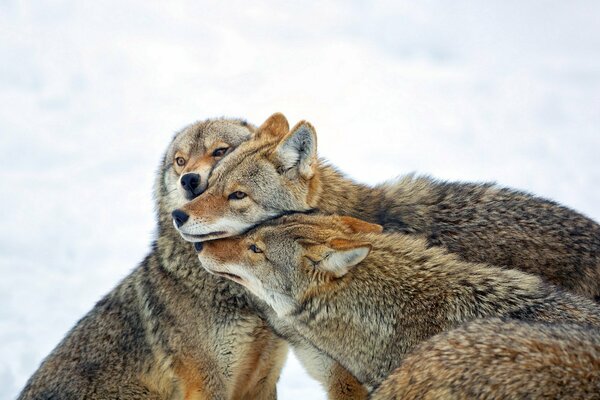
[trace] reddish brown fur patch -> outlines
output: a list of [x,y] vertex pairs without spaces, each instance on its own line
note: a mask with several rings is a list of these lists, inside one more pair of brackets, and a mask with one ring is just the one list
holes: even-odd
[[186,204],[181,209],[192,217],[197,217],[205,219],[207,221],[212,221],[222,216],[227,208],[229,202],[224,197],[204,194],[201,199],[197,199]]
[[383,232],[383,226],[376,224],[367,222],[353,217],[344,216],[339,217],[341,223],[345,225],[354,233],[379,233]]
[[209,154],[206,154],[200,157],[193,157],[189,159],[184,169],[182,174],[188,172],[201,171],[205,170],[209,171],[216,163],[216,159]]
[[307,204],[311,207],[316,207],[321,194],[322,189],[320,172],[316,166],[316,162],[313,166],[313,175],[310,179],[308,185],[308,191],[306,199]]
[[256,138],[263,138],[267,137],[278,138],[284,137],[289,131],[289,124],[285,116],[281,113],[274,113],[259,127],[256,133]]
[[272,364],[280,360],[275,360],[272,353],[265,361],[263,353],[271,353],[274,351],[270,331],[264,326],[256,330],[253,334],[254,339],[251,349],[244,354],[245,358],[240,363],[242,366],[238,375],[244,379],[237,379],[239,383],[235,388],[233,392],[232,398],[241,398],[250,393],[258,387],[261,379],[265,379],[271,371]]
[[368,395],[366,390],[355,377],[339,364],[335,363],[330,371],[330,377],[327,389],[329,399],[367,399]]
[[205,242],[203,248],[202,252],[208,256],[222,262],[233,262],[240,261],[244,249],[241,239],[227,238]]
[[175,362],[174,369],[175,373],[181,381],[183,388],[184,400],[201,400],[210,398],[209,394],[204,391],[205,386],[204,381],[206,377],[201,374],[202,368],[199,366],[193,360],[189,360],[182,358]]
[[328,244],[332,249],[337,250],[348,250],[355,249],[361,247],[367,247],[371,248],[372,246],[370,243],[362,241],[351,240],[342,238],[334,238],[329,241]]

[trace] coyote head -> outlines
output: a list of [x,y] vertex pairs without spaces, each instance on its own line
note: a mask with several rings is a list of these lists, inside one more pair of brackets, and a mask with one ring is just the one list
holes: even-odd
[[328,290],[338,283],[342,284],[340,279],[354,266],[361,262],[369,253],[373,242],[377,237],[369,234],[382,232],[382,226],[349,217],[297,214],[282,217],[259,226],[242,235],[228,238],[203,242],[195,245],[202,266],[210,272],[227,278],[241,284],[267,303],[281,316],[293,311],[308,295]]
[[232,154],[217,165],[210,178],[208,188],[204,193],[174,212],[185,219],[185,223],[175,223],[181,235],[187,240],[196,242],[239,234],[258,223],[292,211],[305,211],[312,208],[319,190],[318,177],[315,173],[317,160],[316,135],[314,128],[307,122],[300,122],[290,131],[286,118],[278,113],[273,115],[257,130],[253,139],[241,145]]
[[237,119],[215,119],[193,123],[176,134],[168,148],[161,164],[155,191],[161,213],[168,215],[175,209],[183,205],[203,192],[208,187],[208,178],[214,167],[244,141],[249,140],[255,129],[244,121]]

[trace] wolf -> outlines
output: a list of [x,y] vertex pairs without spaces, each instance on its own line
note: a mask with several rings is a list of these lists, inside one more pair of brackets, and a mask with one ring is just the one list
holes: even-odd
[[282,114],[275,113],[259,128],[254,138],[246,142],[212,171],[209,187],[204,193],[175,212],[174,216],[185,216],[174,221],[184,239],[195,242],[238,234],[261,222],[289,212],[317,209],[326,214],[348,215],[381,225],[387,230],[425,236],[429,246],[442,246],[469,262],[482,262],[533,273],[556,285],[590,298],[600,297],[600,225],[589,218],[554,202],[522,192],[486,183],[482,184],[439,181],[428,177],[406,176],[396,181],[371,187],[354,182],[317,157],[317,139],[315,130],[309,122],[301,121],[290,132],[288,122]]
[[451,399],[456,400],[485,399],[600,399],[600,336],[597,329],[571,324],[549,324],[497,319],[475,320],[458,328],[437,335],[420,345],[403,360],[401,364],[372,395],[373,400]]
[[19,399],[229,399],[275,399],[277,381],[287,353],[287,344],[270,329],[253,304],[247,291],[237,284],[208,273],[200,266],[192,245],[182,240],[172,224],[171,212],[205,190],[210,172],[238,146],[254,134],[255,128],[242,120],[221,118],[198,122],[187,127],[175,135],[161,162],[155,185],[155,195],[157,206],[158,232],[150,253],[133,271],[83,317],[43,362],[27,383]]
[[370,391],[377,387],[417,345],[435,335],[477,318],[501,317],[529,321],[572,323],[600,328],[600,307],[592,300],[561,290],[544,282],[540,277],[512,269],[504,269],[486,264],[465,262],[442,247],[430,247],[426,239],[401,233],[382,233],[382,226],[349,217],[297,214],[282,217],[252,229],[244,235],[204,242],[196,247],[202,266],[215,275],[225,277],[244,286],[272,307],[280,319],[287,323],[312,345],[341,364]]

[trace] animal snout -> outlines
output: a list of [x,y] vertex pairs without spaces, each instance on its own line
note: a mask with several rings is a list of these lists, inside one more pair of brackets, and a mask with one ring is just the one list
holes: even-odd
[[187,193],[189,195],[194,197],[200,194],[198,191],[201,179],[199,174],[195,173],[187,173],[180,178],[180,182],[183,188]]
[[203,247],[203,246],[202,242],[196,242],[194,243],[194,247],[196,251],[197,252],[201,252]]
[[182,226],[189,219],[189,215],[183,211],[178,209],[177,209],[172,212],[172,217],[175,224],[178,228]]

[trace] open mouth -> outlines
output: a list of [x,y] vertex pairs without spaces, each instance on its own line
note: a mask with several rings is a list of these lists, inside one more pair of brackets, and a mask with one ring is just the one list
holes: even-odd
[[240,276],[226,272],[218,271],[211,270],[209,271],[215,275],[223,277],[233,281],[241,284],[243,281],[243,280]]
[[223,231],[219,231],[213,232],[206,234],[190,234],[179,231],[183,238],[188,241],[192,242],[196,242],[205,241],[210,239],[214,239],[228,235],[227,234],[227,232]]

